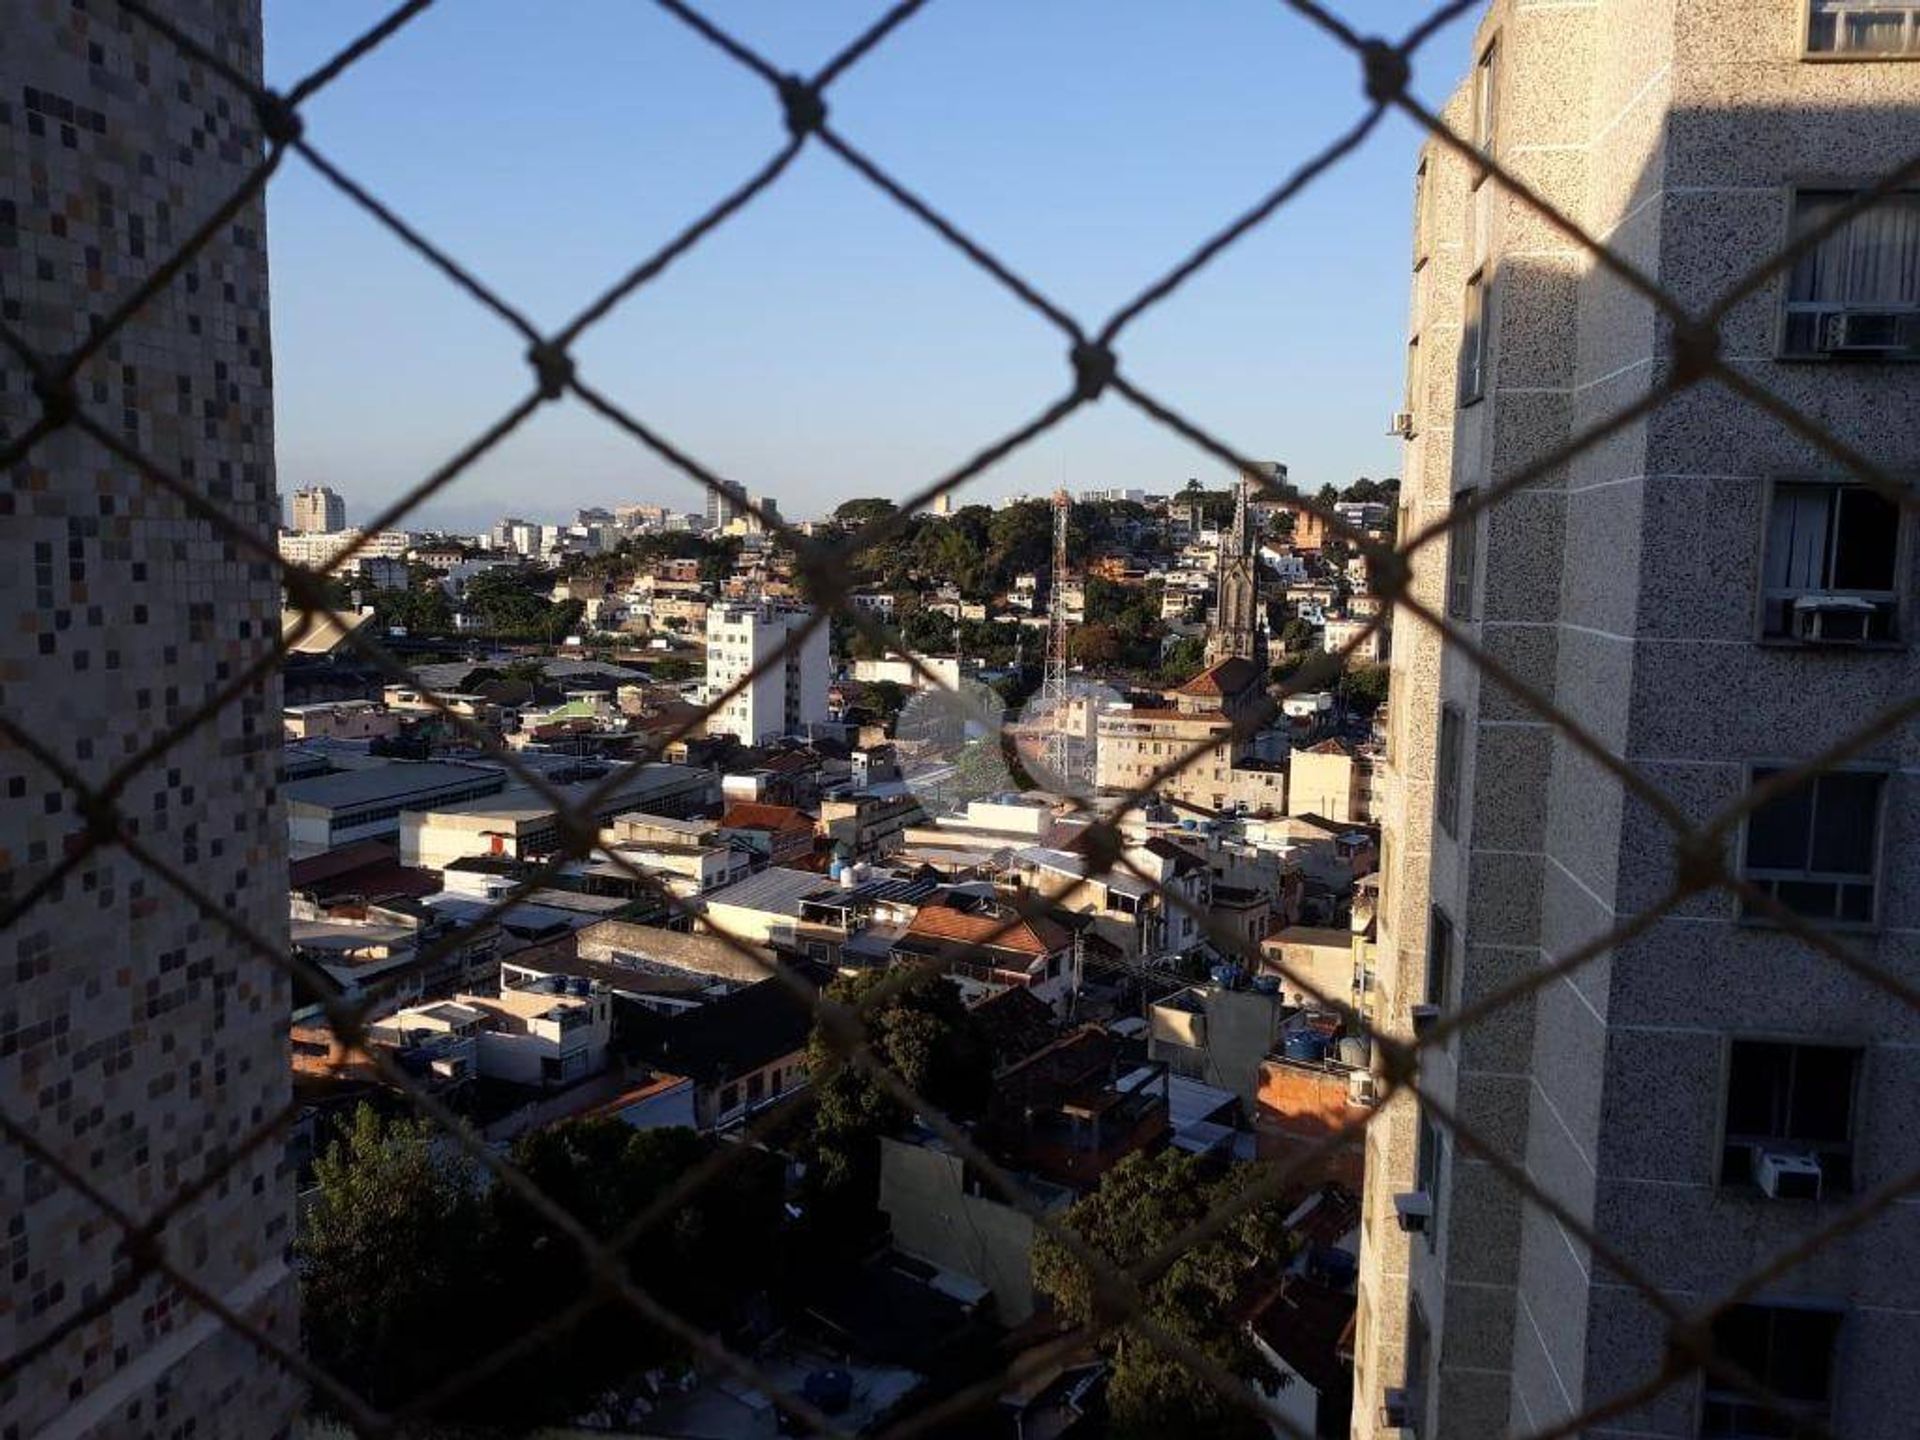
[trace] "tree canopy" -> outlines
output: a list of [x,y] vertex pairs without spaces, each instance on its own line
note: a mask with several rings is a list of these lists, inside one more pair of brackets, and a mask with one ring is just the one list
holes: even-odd
[[[1237,1215],[1219,1234],[1187,1249],[1144,1289],[1145,1312],[1235,1375],[1249,1380],[1263,1373],[1263,1361],[1235,1315],[1244,1296],[1277,1280],[1287,1263],[1289,1247],[1283,1203],[1265,1199]],[[1119,1269],[1151,1256],[1261,1177],[1257,1167],[1236,1167],[1221,1174],[1202,1159],[1169,1148],[1155,1155],[1133,1154],[1107,1172],[1097,1189],[1070,1209],[1066,1223],[1091,1249]],[[1255,1440],[1270,1433],[1251,1411],[1220,1396],[1209,1383],[1124,1326],[1105,1334],[1099,1344],[1113,1366],[1107,1396],[1111,1434],[1122,1440],[1164,1440],[1169,1434],[1209,1440]],[[1086,1324],[1109,1313],[1089,1271],[1056,1238],[1037,1235],[1033,1255],[1033,1281],[1069,1323]]]

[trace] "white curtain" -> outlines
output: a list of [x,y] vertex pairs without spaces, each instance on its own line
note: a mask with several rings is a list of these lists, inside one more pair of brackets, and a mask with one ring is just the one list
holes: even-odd
[[[1791,299],[1857,306],[1920,304],[1920,194],[1902,193],[1885,199],[1847,223],[1795,266]],[[1804,200],[1798,217],[1803,230],[1820,225],[1850,198],[1837,195]]]
[[1767,549],[1765,583],[1767,590],[1819,590],[1825,586],[1825,559],[1831,506],[1838,492],[1834,486],[1782,486],[1776,490],[1771,509]]

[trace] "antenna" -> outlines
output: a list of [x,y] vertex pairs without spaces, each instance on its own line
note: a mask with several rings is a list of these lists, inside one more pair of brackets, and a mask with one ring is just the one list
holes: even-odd
[[1068,526],[1071,504],[1069,493],[1062,487],[1053,496],[1054,515],[1052,572],[1050,582],[1048,644],[1041,695],[1042,709],[1048,720],[1046,751],[1048,765],[1057,779],[1064,781],[1069,772],[1072,756],[1068,684],[1068,628],[1065,593],[1068,547]]

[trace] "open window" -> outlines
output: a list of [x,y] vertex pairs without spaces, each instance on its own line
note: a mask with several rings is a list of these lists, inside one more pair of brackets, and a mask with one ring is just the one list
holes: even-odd
[[1792,230],[1795,237],[1833,227],[1795,263],[1788,278],[1780,350],[1784,358],[1836,361],[1899,361],[1920,359],[1920,190],[1896,191],[1857,213],[1848,213],[1859,197],[1850,191],[1808,190],[1795,195]]
[[1764,637],[1816,644],[1888,643],[1900,638],[1900,573],[1904,517],[1892,501],[1867,485],[1824,481],[1781,480],[1774,483],[1769,500],[1764,562],[1761,629]]
[[[1836,1348],[1843,1317],[1839,1311],[1805,1306],[1749,1304],[1731,1307],[1712,1323],[1712,1337],[1716,1356],[1753,1379],[1782,1405],[1763,1405],[1747,1392],[1710,1373],[1705,1377],[1699,1434],[1712,1440],[1747,1440],[1823,1431],[1832,1414]],[[1789,1415],[1777,1413],[1783,1405]]]
[[1860,1051],[1853,1047],[1738,1038],[1730,1048],[1719,1183],[1729,1188],[1751,1188],[1774,1199],[1816,1199],[1851,1191],[1854,1183],[1854,1133]]

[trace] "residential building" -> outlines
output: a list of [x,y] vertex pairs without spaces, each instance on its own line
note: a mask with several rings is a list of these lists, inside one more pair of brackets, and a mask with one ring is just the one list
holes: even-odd
[[1189,987],[1148,1006],[1149,1058],[1166,1064],[1175,1075],[1198,1080],[1231,1093],[1245,1105],[1251,1106],[1259,1086],[1259,1068],[1280,1041],[1283,1012],[1277,984],[1244,985],[1238,976],[1223,973],[1209,982]]
[[705,1133],[726,1130],[746,1122],[754,1113],[807,1084],[807,1048],[812,1026],[812,1012],[784,981],[768,978],[683,1013],[638,1015],[631,1029],[629,1052],[661,1072],[683,1076],[694,1084],[694,1127]]
[[1000,896],[957,887],[920,906],[902,936],[892,944],[894,962],[935,967],[954,981],[970,1003],[1009,988],[1027,988],[1058,1013],[1063,1013],[1080,984],[1073,936],[1064,926],[1045,916],[1023,916]]
[[[190,475],[203,502],[263,538],[278,524],[263,207],[245,184],[262,151],[252,108],[218,75],[120,13],[64,6],[9,7],[0,52],[0,147],[5,153],[5,320],[10,336],[51,360],[89,350],[72,387],[83,413],[169,473]],[[228,1168],[167,1218],[163,1251],[203,1288],[284,1346],[298,1345],[296,1283],[287,1266],[293,1193],[277,1147],[241,1144],[289,1101],[285,974],[113,843],[90,849],[75,795],[19,745],[0,748],[10,894],[52,888],[9,923],[0,1081],[10,1119],[141,1220],[189,1184]],[[277,577],[74,425],[48,427],[28,369],[11,353],[0,395],[0,432],[10,437],[5,528],[8,626],[0,647],[7,716],[95,784],[179,721],[183,730],[111,795],[122,821],[224,913],[276,951],[286,944],[285,821],[275,796],[282,684],[272,673],[201,723],[184,723],[228,682],[261,662],[279,636]],[[11,1257],[0,1291],[7,1355],[31,1357],[0,1386],[0,1428],[19,1435],[142,1435],[190,1424],[205,1439],[285,1435],[301,1402],[300,1383],[159,1276],[129,1268],[127,1237],[90,1198],[12,1144],[0,1175]],[[262,71],[260,6],[176,0],[165,18],[256,84]],[[202,220],[231,204],[226,220],[150,303],[118,315]]]
[[318,569],[331,566],[342,555],[351,550],[355,558],[404,559],[413,542],[412,536],[406,531],[388,530],[366,535],[354,528],[325,532],[281,532],[277,538],[277,549],[283,561]]
[[[1216,662],[1154,705],[1113,704],[1099,711],[1094,720],[1096,744],[1095,783],[1102,791],[1129,791],[1148,784],[1162,797],[1214,812],[1233,804],[1234,767],[1252,751],[1252,737],[1235,728],[1259,703],[1263,672],[1249,659],[1231,656]],[[1154,776],[1204,746],[1204,755],[1154,783]]]
[[304,534],[329,534],[342,531],[346,528],[345,498],[327,486],[316,485],[295,490],[291,503],[291,530]]
[[816,623],[812,608],[763,602],[720,604],[709,607],[706,617],[706,702],[713,707],[708,734],[730,733],[747,745],[759,744],[787,736],[805,737],[809,726],[828,720],[827,694],[830,678],[828,625]]
[[1294,810],[1344,824],[1368,824],[1375,820],[1377,758],[1370,752],[1340,739],[1327,739],[1293,752],[1289,758],[1288,806]]
[[[545,795],[529,786],[513,785],[479,798],[405,809],[399,816],[400,853],[403,864],[443,869],[458,859],[488,855],[517,859],[542,858],[558,848],[562,838],[559,812]],[[602,825],[637,807],[657,814],[686,815],[708,810],[716,800],[714,776],[706,771],[661,762],[627,767],[619,783],[587,782],[555,787],[566,802],[583,805],[591,798],[594,818]]]
[[[1778,768],[1817,757],[1920,688],[1920,665],[1906,635],[1915,587],[1914,519],[1762,408],[1710,380],[1645,409],[1639,402],[1683,375],[1670,321],[1637,289],[1452,148],[1429,143],[1419,158],[1401,535],[1460,518],[1414,561],[1413,592],[1701,824]],[[1663,1372],[1669,1328],[1613,1267],[1624,1264],[1686,1310],[1710,1303],[1920,1160],[1913,1013],[1719,888],[1704,887],[1583,966],[1423,1054],[1424,1087],[1608,1247],[1606,1259],[1403,1097],[1370,1126],[1353,1435],[1477,1436],[1557,1430]],[[1612,0],[1572,6],[1498,0],[1475,31],[1469,73],[1442,118],[1692,314],[1705,314],[1741,276],[1762,277],[1719,321],[1720,357],[1889,475],[1920,471],[1911,326],[1920,292],[1920,195],[1909,185],[1848,216],[1861,192],[1920,150],[1920,68],[1886,62],[1912,31],[1911,7],[1802,1]],[[1395,645],[1375,1015],[1388,1034],[1478,1000],[1648,915],[1682,870],[1672,829],[1613,772],[1459,652],[1411,625]],[[1879,1440],[1913,1431],[1904,1382],[1920,1360],[1909,1205],[1840,1232],[1748,1293],[1713,1326],[1719,1357],[1785,1398],[1807,1429]],[[1861,743],[1832,775],[1773,799],[1722,835],[1718,860],[1875,966],[1912,971],[1920,799],[1909,728]],[[1784,1433],[1736,1387],[1695,1370],[1605,1422],[1610,1433],[1679,1437]],[[1465,507],[1603,421],[1623,416],[1607,435],[1476,514]],[[1761,271],[1786,240],[1828,220],[1838,226],[1779,274]]]
[[340,700],[310,704],[285,706],[283,710],[284,735],[289,742],[319,739],[369,740],[391,738],[401,733],[402,719],[378,702],[365,700]]
[[763,863],[785,866],[804,859],[812,853],[816,836],[815,822],[793,806],[748,802],[734,802],[728,806],[717,823],[717,832],[729,842],[745,847]]

